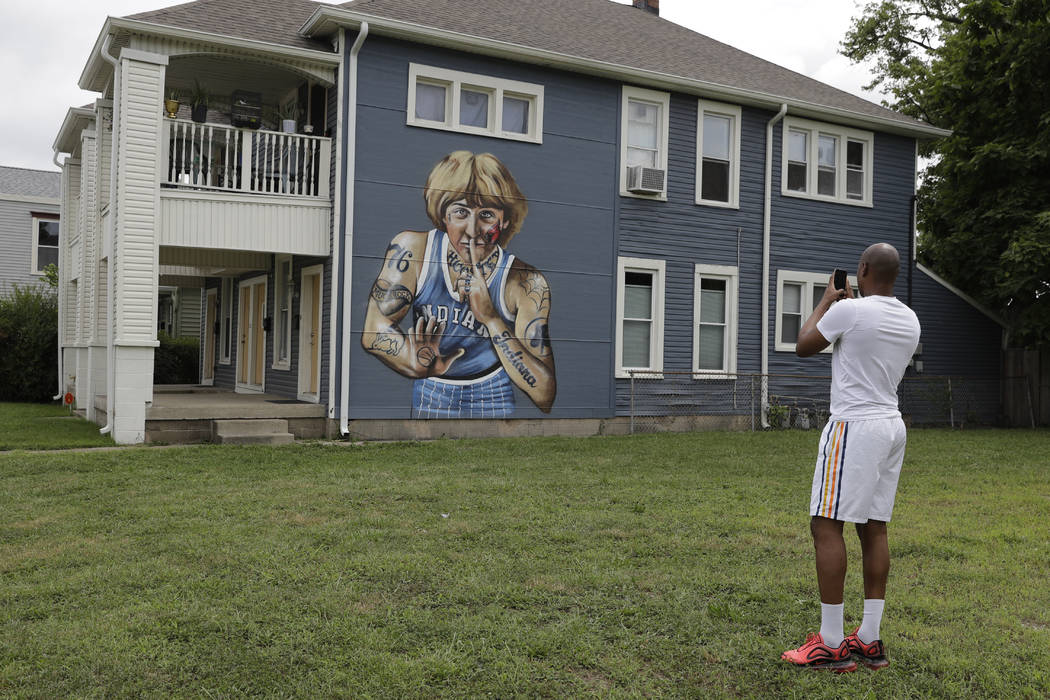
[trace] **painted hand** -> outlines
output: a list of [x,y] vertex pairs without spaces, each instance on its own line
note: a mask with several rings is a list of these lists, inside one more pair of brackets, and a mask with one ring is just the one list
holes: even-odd
[[457,349],[454,354],[442,356],[439,351],[439,345],[446,327],[446,322],[438,323],[435,317],[428,318],[420,317],[408,334],[410,359],[414,364],[419,376],[440,376],[446,373],[453,363],[465,354],[466,350],[462,348]]
[[470,309],[477,321],[487,324],[499,317],[490,295],[484,272],[480,265],[479,256],[475,249],[474,239],[470,239],[468,248],[470,273],[461,278],[457,283],[461,301],[469,300]]

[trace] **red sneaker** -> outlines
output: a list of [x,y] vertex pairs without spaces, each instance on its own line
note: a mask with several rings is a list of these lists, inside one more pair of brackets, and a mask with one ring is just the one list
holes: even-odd
[[782,654],[781,658],[799,666],[809,669],[830,670],[839,673],[843,673],[855,671],[857,667],[851,656],[850,649],[845,639],[836,649],[825,644],[820,634],[809,634],[804,644],[798,648],[786,651]]
[[881,640],[876,640],[868,644],[861,641],[857,635],[859,628],[856,628],[845,640],[853,657],[869,668],[877,670],[888,666],[889,662],[886,656],[884,644]]

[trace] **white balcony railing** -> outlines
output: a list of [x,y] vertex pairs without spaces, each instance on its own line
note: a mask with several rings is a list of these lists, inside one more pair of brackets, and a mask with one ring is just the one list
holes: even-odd
[[216,124],[202,124],[180,119],[164,119],[167,148],[162,149],[164,156],[162,186],[275,195],[290,195],[328,198],[329,192],[331,138],[248,129]]

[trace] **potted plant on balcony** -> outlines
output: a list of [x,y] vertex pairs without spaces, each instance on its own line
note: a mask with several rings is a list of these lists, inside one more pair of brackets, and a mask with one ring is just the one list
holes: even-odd
[[206,122],[208,109],[209,95],[199,81],[195,79],[194,84],[194,88],[191,94],[191,98],[192,110],[191,114],[193,122],[202,123]]
[[297,120],[300,114],[300,110],[296,101],[292,100],[278,107],[278,113],[281,120],[281,132],[295,134],[297,127]]
[[168,117],[173,119],[176,118],[180,103],[179,102],[177,91],[173,88],[169,90],[167,99],[164,102],[164,107]]

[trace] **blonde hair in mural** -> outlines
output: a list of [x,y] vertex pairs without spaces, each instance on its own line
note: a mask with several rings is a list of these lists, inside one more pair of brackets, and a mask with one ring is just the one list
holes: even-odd
[[510,172],[498,158],[488,153],[475,154],[464,149],[447,154],[433,169],[428,176],[423,194],[428,216],[437,228],[444,230],[445,211],[449,204],[464,199],[468,206],[502,209],[504,224],[499,243],[505,247],[520,229],[528,211],[528,204]]

